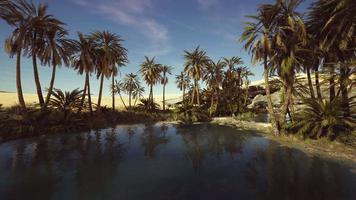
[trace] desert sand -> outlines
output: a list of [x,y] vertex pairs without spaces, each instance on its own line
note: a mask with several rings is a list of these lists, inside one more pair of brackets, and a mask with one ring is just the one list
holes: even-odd
[[[18,104],[18,100],[17,93],[5,92],[0,92],[0,105],[1,103],[3,107],[10,107],[14,105]],[[24,97],[26,104],[34,104],[38,103],[38,99],[37,94],[25,93],[24,92]],[[103,96],[101,105],[104,106],[111,107],[112,105],[112,97],[110,96]],[[117,95],[115,99],[115,104],[118,110],[119,109],[124,109],[124,106],[119,96]],[[155,100],[158,104],[162,105],[162,95],[157,95],[156,97],[155,95]],[[179,97],[179,94],[175,95],[166,95],[166,100],[168,101],[171,99],[175,99]],[[99,99],[95,96],[92,96],[92,101],[93,103],[97,103],[97,99]],[[123,97],[126,105],[128,105],[128,98],[124,96]],[[135,103],[133,99],[132,104]]]

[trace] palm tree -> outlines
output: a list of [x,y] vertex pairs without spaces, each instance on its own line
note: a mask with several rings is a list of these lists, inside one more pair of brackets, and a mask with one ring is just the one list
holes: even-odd
[[[120,36],[115,34],[108,31],[96,31],[91,34],[92,39],[95,41],[95,47],[100,53],[100,59],[98,62],[97,77],[101,77],[100,83],[99,94],[98,98],[97,109],[100,109],[101,103],[104,76],[108,77],[106,78],[112,77],[112,89],[115,84],[114,79],[118,72],[118,66],[122,66],[128,62],[127,53],[127,49],[124,48],[122,44],[123,40]],[[115,103],[114,92],[112,92],[113,109],[115,109]]]
[[210,60],[205,51],[203,50],[198,46],[196,49],[191,52],[185,50],[184,53],[185,64],[184,65],[184,71],[188,76],[194,80],[194,91],[193,89],[191,104],[194,104],[194,98],[196,94],[196,98],[198,106],[200,106],[199,87],[198,80],[199,82],[202,78],[206,67],[209,66]]
[[233,76],[235,76],[236,69],[235,66],[239,66],[243,64],[243,62],[241,58],[237,56],[232,56],[234,57],[228,58],[224,57],[222,61],[223,65],[228,67],[227,73],[226,74],[228,79],[234,79],[237,78]]
[[28,14],[29,24],[27,37],[30,37],[27,39],[29,42],[26,52],[28,52],[30,57],[32,57],[34,76],[37,92],[38,97],[40,106],[43,107],[44,105],[44,100],[41,87],[37,64],[37,58],[40,58],[39,51],[45,45],[46,41],[45,42],[48,26],[56,29],[60,29],[65,24],[60,21],[47,13],[48,8],[47,4],[40,4],[36,7],[32,2],[23,1],[21,2],[28,10]]
[[[327,58],[326,63],[330,70],[329,86],[330,88],[330,102],[335,96],[335,86],[334,79],[335,67],[338,67],[340,75],[339,81],[342,100],[345,110],[345,116],[349,115],[350,107],[347,100],[348,99],[347,84],[348,75],[350,71],[350,64],[354,56],[354,52],[355,44],[354,40],[356,33],[356,23],[355,25],[356,18],[354,14],[356,11],[356,2],[351,0],[331,0],[329,1],[317,1],[312,4],[308,22],[312,30],[318,37],[321,50],[328,53],[326,57]],[[330,60],[330,54],[332,54],[333,59]]]
[[23,112],[27,111],[25,103],[23,96],[21,78],[21,57],[23,49],[25,49],[28,42],[26,39],[28,38],[27,36],[29,24],[27,16],[28,16],[28,11],[25,6],[26,2],[16,1],[2,1],[0,5],[0,17],[11,26],[13,27],[12,34],[5,41],[5,50],[11,58],[16,55],[16,83],[18,98],[19,103]]
[[122,97],[121,92],[122,91],[124,90],[123,83],[119,81],[115,81],[115,84],[113,88],[112,88],[114,93],[117,94],[119,94],[119,96],[126,110],[128,110],[128,108],[125,103]]
[[134,105],[133,105],[135,108],[138,99],[143,98],[143,94],[145,93],[145,88],[143,87],[139,84],[138,87],[135,88],[132,94],[133,99],[135,99]]
[[155,102],[148,98],[147,99],[143,98],[144,99],[140,99],[140,103],[136,105],[138,106],[137,107],[141,110],[145,111],[150,110],[158,110],[160,106]]
[[150,88],[149,99],[153,106],[154,99],[153,101],[153,86],[156,84],[162,79],[161,74],[161,65],[155,62],[155,57],[151,58],[151,59],[146,56],[145,55],[145,60],[141,65],[140,72],[142,75],[147,85],[149,85]]
[[183,92],[182,97],[182,104],[185,105],[185,92],[186,88],[188,88],[190,84],[190,80],[189,77],[184,74],[184,72],[180,72],[182,73],[180,75],[176,75],[176,83],[178,88]]
[[[118,68],[115,64],[110,70],[111,74],[112,82],[110,85],[110,88],[112,96],[112,108],[115,112],[115,77],[117,76],[118,72]],[[119,67],[124,66],[124,64],[120,64]]]
[[63,92],[62,90],[54,88],[52,92],[53,97],[51,97],[49,104],[52,108],[56,108],[55,109],[64,113],[64,118],[66,119],[69,114],[76,110],[80,109],[81,103],[82,90],[76,89],[72,91],[68,92],[68,91]]
[[161,82],[161,83],[163,86],[163,109],[165,112],[165,88],[168,83],[168,79],[167,74],[171,75],[172,67],[164,65],[161,68],[162,77]]
[[284,102],[281,108],[280,118],[280,122],[283,132],[285,132],[286,122],[286,117],[290,106],[293,106],[292,102],[293,88],[294,86],[296,73],[301,70],[301,64],[303,60],[302,54],[303,50],[301,50],[306,44],[306,40],[307,38],[305,26],[301,16],[296,10],[301,0],[291,0],[289,1],[281,1],[276,4],[279,13],[275,19],[274,28],[276,32],[273,36],[273,50],[275,51],[274,56],[270,61],[271,67],[271,72],[277,72],[278,75],[283,82],[283,87],[285,95]]
[[73,45],[73,40],[67,39],[68,32],[64,28],[60,26],[55,26],[57,27],[51,26],[53,27],[47,27],[46,33],[45,37],[46,43],[40,50],[38,54],[41,55],[40,59],[43,65],[52,65],[52,72],[51,79],[44,105],[43,107],[46,108],[49,102],[51,97],[55,79],[57,66],[61,66],[63,64],[67,67],[70,63],[70,58],[74,52]]
[[79,111],[80,112],[84,104],[86,93],[87,91],[88,97],[88,101],[90,113],[92,114],[92,105],[91,98],[90,85],[90,81],[89,77],[91,73],[95,71],[95,66],[96,56],[93,42],[89,37],[82,34],[82,33],[78,32],[78,36],[79,40],[73,42],[73,45],[76,53],[73,55],[72,60],[72,65],[74,69],[78,71],[79,75],[85,73],[85,80],[82,99],[81,101],[81,105]]
[[[223,80],[223,73],[224,63],[219,60],[219,61],[215,63],[216,62],[211,61],[209,65],[207,67],[203,77],[203,80],[207,82],[207,85],[209,89],[210,89],[212,94],[211,97],[211,103],[210,107],[213,107],[214,103],[214,98],[216,98],[219,96],[218,92]],[[218,102],[218,100],[215,101]]]
[[135,90],[140,87],[140,82],[137,75],[132,73],[130,73],[125,76],[123,80],[123,89],[128,93],[129,97],[129,108],[132,108],[132,97]]
[[262,4],[258,9],[258,14],[255,16],[250,16],[252,22],[247,22],[242,35],[240,39],[241,42],[245,42],[244,48],[249,51],[252,55],[253,64],[259,61],[263,61],[264,71],[264,78],[266,94],[267,96],[268,110],[271,120],[273,129],[276,134],[279,134],[280,126],[276,118],[272,102],[270,90],[269,80],[269,76],[270,70],[268,64],[268,60],[272,55],[272,48],[271,50],[272,42],[272,35],[276,17],[278,13],[278,9],[276,9],[276,6],[269,4]]

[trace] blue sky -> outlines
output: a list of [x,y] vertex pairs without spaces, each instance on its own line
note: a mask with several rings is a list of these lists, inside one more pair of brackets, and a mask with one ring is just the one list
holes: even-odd
[[[167,89],[167,94],[175,94],[180,93],[175,84],[174,76],[182,71],[184,62],[183,55],[183,50],[191,50],[199,45],[206,50],[209,56],[215,61],[223,57],[239,56],[243,58],[245,65],[251,68],[255,75],[251,80],[259,80],[262,76],[262,71],[260,65],[252,66],[249,55],[244,51],[238,39],[243,30],[246,15],[254,14],[259,4],[274,2],[265,0],[142,0],[46,0],[42,1],[34,0],[35,3],[44,2],[49,3],[49,12],[67,24],[67,28],[70,33],[69,38],[76,38],[77,31],[89,33],[95,30],[108,30],[122,36],[125,41],[124,45],[128,50],[130,63],[121,69],[121,77],[130,72],[136,73],[145,56],[155,56],[158,62],[175,67],[170,77]],[[15,92],[15,59],[11,59],[1,48],[0,54],[0,90]],[[55,87],[67,90],[84,87],[84,76],[77,75],[75,71],[69,68],[63,67],[58,70]],[[22,58],[22,73],[23,89],[25,93],[35,93],[31,59]],[[48,87],[51,71],[48,66],[42,66],[40,70],[41,83],[43,88]],[[3,47],[3,42],[11,32],[11,27],[0,20],[0,40]],[[93,75],[91,80],[93,94],[97,96],[99,83]],[[109,81],[105,80],[104,95],[109,95]],[[154,88],[154,93],[160,95],[163,88],[159,85]],[[308,2],[300,6],[304,10]]]

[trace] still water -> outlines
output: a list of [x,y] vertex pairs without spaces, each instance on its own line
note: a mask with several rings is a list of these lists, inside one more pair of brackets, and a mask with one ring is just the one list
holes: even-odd
[[195,199],[215,199],[219,200],[228,199],[356,199],[356,175],[354,163],[344,164],[308,155],[298,150],[281,146],[277,143],[247,131],[239,131],[231,127],[207,124],[183,126],[165,124],[147,125],[120,125],[114,128],[94,131],[87,133],[53,135],[44,137],[24,139],[0,144],[0,199],[68,200],[75,199],[100,199],[109,200],[114,199],[125,200],[136,199],[140,200],[149,199]]

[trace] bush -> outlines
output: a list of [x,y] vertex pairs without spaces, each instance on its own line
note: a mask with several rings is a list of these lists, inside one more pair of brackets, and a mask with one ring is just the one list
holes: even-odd
[[351,117],[345,117],[344,114],[341,102],[339,98],[336,98],[332,101],[319,101],[315,99],[304,99],[303,101],[306,107],[297,113],[294,121],[289,128],[289,131],[300,134],[305,138],[307,137],[315,139],[322,137],[326,137],[331,140],[333,140],[341,134],[346,135],[351,133],[355,124],[355,120]]
[[209,118],[209,113],[205,110],[201,108],[192,106],[185,106],[177,108],[174,111],[174,119],[181,122],[186,124],[190,124],[196,122],[206,122],[211,120],[210,116]]

